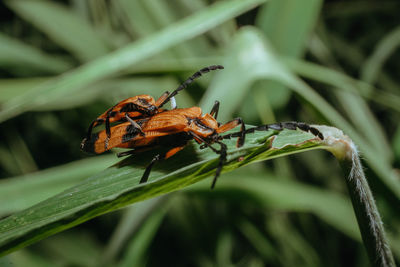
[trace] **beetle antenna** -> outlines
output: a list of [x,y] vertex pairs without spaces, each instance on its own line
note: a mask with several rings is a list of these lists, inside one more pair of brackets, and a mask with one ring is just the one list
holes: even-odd
[[[293,122],[286,122],[263,125],[247,129],[243,132],[246,134],[250,133],[254,133],[256,131],[266,131],[271,130],[282,131],[283,129],[296,130],[297,128],[303,131],[308,132],[309,132],[322,140],[324,139],[324,137],[322,133],[317,129],[305,123],[292,121]],[[225,135],[222,136],[221,139],[229,139],[237,137],[241,137],[243,134],[242,130],[241,132],[237,132]]]
[[224,67],[220,65],[211,65],[200,70],[195,73],[185,81],[166,98],[158,107],[160,108],[165,104],[173,97],[178,94],[178,92],[184,89],[196,79],[202,76],[202,74],[208,73],[209,72],[213,70],[222,69],[224,69]]
[[99,122],[96,120],[94,120],[90,125],[87,132],[87,135],[86,139],[89,140],[90,140],[91,136],[92,136],[92,130],[94,126],[95,128],[95,123]]

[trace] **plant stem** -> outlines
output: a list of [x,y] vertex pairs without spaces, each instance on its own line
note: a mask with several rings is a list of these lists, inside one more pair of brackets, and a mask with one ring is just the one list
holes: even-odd
[[348,177],[346,181],[349,192],[360,230],[364,244],[372,266],[395,266],[394,260],[384,230],[383,223],[378,211],[371,191],[364,173],[357,151],[353,151],[351,159],[347,159],[340,161],[340,163],[345,173]]
[[364,173],[357,149],[352,140],[341,131],[334,127],[316,127],[322,132],[325,138],[324,142],[328,147],[326,149],[333,153],[338,160],[346,176],[346,182],[360,230],[365,247],[372,266],[396,266],[394,260],[389,244],[384,231],[383,223],[377,208],[371,191]]

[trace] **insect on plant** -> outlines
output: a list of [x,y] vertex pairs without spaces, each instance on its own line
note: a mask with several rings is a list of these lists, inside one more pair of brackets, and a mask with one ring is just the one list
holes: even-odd
[[184,89],[197,78],[201,77],[205,73],[209,72],[213,70],[223,69],[223,66],[217,65],[213,65],[204,68],[196,72],[171,93],[167,91],[164,93],[156,100],[150,95],[140,95],[128,98],[118,103],[106,111],[93,121],[89,126],[86,139],[90,139],[93,128],[105,123],[105,127],[107,135],[110,139],[111,135],[110,125],[114,122],[118,122],[129,121],[137,132],[143,134],[140,128],[136,123],[135,120],[145,117],[149,117],[160,112],[166,111],[162,107],[171,100],[171,109],[176,109],[176,102],[174,96]]
[[[208,67],[195,74],[174,91],[162,100],[155,102],[159,112],[152,114],[142,114],[134,118],[126,115],[126,121],[99,132],[91,135],[83,140],[81,146],[81,150],[91,153],[99,154],[116,147],[121,148],[131,148],[131,150],[117,154],[119,156],[136,155],[144,151],[151,150],[162,147],[166,148],[166,152],[157,153],[146,168],[140,182],[143,183],[147,181],[153,166],[158,161],[170,158],[185,147],[190,140],[194,140],[199,144],[201,149],[209,148],[219,155],[219,162],[217,168],[211,187],[213,189],[227,159],[227,145],[222,141],[225,139],[237,138],[237,147],[241,147],[245,141],[246,134],[252,133],[256,131],[266,131],[270,129],[280,131],[284,129],[296,130],[297,128],[304,131],[310,132],[322,140],[324,136],[315,128],[304,123],[294,122],[289,122],[277,123],[259,126],[246,129],[244,122],[241,118],[236,118],[224,124],[220,124],[217,120],[220,102],[216,101],[210,112],[203,114],[200,107],[182,108],[177,108],[170,110],[161,110],[160,107],[164,104],[180,90],[189,83],[206,69],[212,70],[213,68]],[[224,135],[222,134],[240,125],[240,131]],[[219,146],[219,149],[214,147],[215,144]]]

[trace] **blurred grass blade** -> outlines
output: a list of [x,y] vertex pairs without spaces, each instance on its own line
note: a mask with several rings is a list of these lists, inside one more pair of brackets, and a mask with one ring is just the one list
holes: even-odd
[[14,159],[16,164],[19,168],[20,174],[25,174],[33,172],[38,170],[37,164],[33,158],[31,152],[19,132],[14,125],[9,125],[8,130],[3,133],[4,138],[10,149],[11,154]]
[[231,119],[234,112],[242,103],[248,91],[251,87],[252,83],[264,74],[269,77],[273,71],[273,66],[267,65],[259,66],[264,63],[262,56],[265,55],[263,43],[260,40],[260,32],[255,33],[255,29],[248,27],[243,27],[236,35],[231,45],[226,54],[222,64],[225,68],[224,71],[218,72],[213,79],[208,89],[201,100],[199,104],[205,111],[210,111],[215,100],[223,101],[228,95],[230,100],[223,102],[223,112],[219,113],[219,121],[226,121]]
[[[40,50],[34,47],[12,38],[0,32],[0,68],[9,68],[12,70],[18,71],[19,68],[23,67],[32,70],[36,72],[39,70],[43,72],[54,73],[60,73],[65,71],[71,68],[73,66],[70,63],[56,56],[47,54]],[[26,70],[27,74],[30,71]]]
[[[263,31],[270,41],[276,52],[281,55],[296,58],[302,57],[310,34],[314,28],[320,13],[323,0],[305,0],[301,1],[285,0],[275,0],[262,6],[256,20],[256,25]],[[267,81],[264,89],[269,96],[264,101],[268,101],[271,106],[275,109],[283,108],[289,100],[291,92],[288,88],[281,83],[273,81]]]
[[[388,143],[387,138],[377,118],[376,118],[371,110],[358,94],[334,90],[333,92],[339,100],[339,103],[361,135],[365,136],[367,142],[371,144],[378,155],[376,157],[381,157],[387,162],[391,161],[392,157],[391,150]],[[324,53],[318,58],[327,65],[340,70],[341,68],[334,58],[334,57],[329,48],[329,38],[323,42],[322,40],[319,42],[321,47],[324,47]]]
[[1,90],[0,99],[0,103],[6,102],[14,98],[24,94],[30,90],[34,87],[39,85],[50,79],[51,78],[45,78],[41,77],[39,78],[26,78],[4,79],[0,79],[0,86]]
[[[287,264],[287,266],[321,266],[322,264],[318,256],[317,249],[309,243],[309,239],[300,234],[302,230],[299,229],[291,223],[291,218],[284,215],[278,216],[274,216],[266,221],[266,225],[269,231],[277,244],[274,246],[277,246],[279,250],[280,258],[282,262]],[[292,254],[298,255],[297,257],[293,257]]]
[[21,250],[1,258],[0,259],[0,266],[5,267],[23,266],[36,267],[50,267],[54,266],[53,262],[47,258],[44,257],[40,255],[39,256],[37,252],[33,252],[26,250]]
[[216,76],[203,98],[201,104],[204,110],[211,110],[211,106],[214,100],[223,100],[229,94],[229,102],[225,102],[223,107],[224,113],[220,116],[222,121],[230,118],[234,111],[238,108],[251,84],[258,80],[274,80],[282,83],[302,97],[312,105],[329,121],[334,125],[340,128],[349,135],[360,148],[360,149],[370,165],[386,185],[388,190],[391,191],[400,199],[400,184],[397,182],[396,177],[388,161],[383,157],[377,157],[377,152],[331,105],[304,82],[287,69],[270,46],[266,40],[262,38],[262,33],[254,27],[243,27],[238,33],[232,49],[238,52],[234,54],[228,53],[224,62],[225,70]]
[[[93,83],[83,90],[78,94],[68,94],[62,98],[58,98],[53,101],[50,101],[44,96],[38,99],[43,99],[43,103],[48,103],[45,105],[41,105],[32,109],[32,110],[36,111],[57,110],[68,109],[81,106],[93,102],[98,99],[100,99],[110,103],[111,106],[122,99],[130,97],[133,95],[139,95],[147,92],[155,98],[171,88],[178,86],[178,81],[177,81],[171,77],[157,77],[149,76],[147,77],[119,78],[109,79],[105,81]],[[189,104],[193,103],[193,100],[188,96],[187,92],[183,92],[183,94],[179,96]]]
[[[369,142],[380,155],[386,159],[386,161],[391,161],[393,156],[385,133],[380,124],[376,119],[367,105],[366,101],[362,101],[359,95],[367,99],[400,112],[400,95],[388,92],[384,92],[373,87],[367,83],[350,77],[338,71],[312,63],[294,59],[284,58],[285,65],[293,71],[304,77],[328,84],[335,87],[330,89],[340,89],[347,94],[340,94],[342,104],[352,120],[357,126],[358,130],[368,138]],[[334,90],[335,94],[339,94],[338,90]]]
[[[45,95],[41,103],[46,103],[31,110],[38,111],[59,110],[68,109],[85,105],[98,99],[101,99],[112,104],[125,97],[126,98],[135,95],[143,94],[145,89],[150,95],[159,96],[167,90],[172,88],[176,88],[180,83],[171,77],[154,77],[151,76],[147,77],[119,78],[94,83],[78,94],[69,94],[62,98],[58,98],[53,101],[47,100]],[[34,87],[47,81],[51,78],[27,78],[25,79],[0,79],[0,88],[2,88],[2,93],[0,96],[0,103],[5,102],[21,95],[29,91]],[[194,105],[192,98],[188,96],[187,92],[183,92],[178,96],[188,105]]]
[[165,215],[167,210],[159,208],[154,210],[150,216],[143,224],[128,245],[121,263],[117,265],[120,267],[142,266],[146,266],[145,262],[146,260],[146,252],[148,252],[150,244],[157,232]]
[[396,50],[400,45],[400,25],[393,30],[393,31],[388,34],[379,42],[371,56],[365,62],[361,69],[361,79],[369,83],[374,84],[382,69],[385,62]]
[[98,265],[104,265],[108,266],[113,262],[125,247],[127,242],[132,235],[136,233],[145,222],[148,217],[152,214],[154,210],[160,209],[160,205],[164,207],[169,201],[169,195],[160,197],[147,200],[136,204],[128,208],[124,209],[124,213],[111,238],[99,261],[98,260]]
[[46,99],[54,99],[63,97],[68,94],[73,94],[77,93],[84,87],[94,82],[109,76],[114,75],[145,59],[193,37],[197,36],[234,17],[266,1],[267,0],[231,0],[216,3],[205,9],[191,16],[187,17],[152,35],[142,39],[127,46],[89,63],[75,70],[69,72],[32,90],[24,95],[4,104],[3,108],[0,112],[0,122],[29,110],[41,104],[37,99],[46,94]]
[[20,211],[60,192],[72,186],[116,162],[117,160],[114,155],[107,155],[77,161],[22,176],[5,179],[0,179],[0,203],[8,203],[5,205],[0,205],[0,217]]
[[202,182],[188,189],[188,192],[195,194],[200,193],[215,194],[227,192],[231,192],[235,198],[244,198],[256,202],[253,204],[259,206],[268,211],[274,211],[309,212],[314,214],[327,223],[345,234],[355,240],[362,241],[352,207],[348,198],[343,195],[324,189],[294,181],[273,175],[250,170],[249,168],[240,168],[226,175],[220,181],[214,192],[208,192],[209,184]]
[[239,228],[243,235],[247,238],[254,248],[262,258],[266,261],[271,262],[273,259],[275,262],[279,254],[276,249],[272,241],[268,240],[266,236],[254,225],[250,222],[243,218],[240,224],[239,223]]
[[215,249],[216,266],[232,266],[233,264],[231,259],[233,258],[233,247],[236,242],[233,238],[233,233],[230,231],[225,230],[219,233],[218,234],[216,242]]
[[113,5],[117,7],[118,12],[122,12],[120,16],[123,22],[123,24],[128,31],[131,36],[140,37],[144,37],[153,32],[157,30],[156,25],[154,21],[147,11],[144,7],[143,1],[118,0],[113,1]]
[[[144,153],[139,157],[134,158],[130,157],[69,189],[30,208],[10,216],[0,221],[0,255],[6,254],[56,233],[72,227],[99,215],[115,210],[136,202],[180,189],[214,174],[218,163],[218,155],[207,149],[199,149],[199,147],[188,146],[187,148],[173,157],[157,165],[152,172],[148,183],[138,184],[145,167],[156,152],[152,151]],[[250,163],[314,149],[321,148],[320,141],[314,135],[301,131],[285,130],[274,136],[272,131],[255,133],[248,136],[245,145],[237,150],[236,145],[236,140],[225,140],[228,147],[228,161],[223,170],[228,171]]]
[[6,4],[13,10],[26,20],[30,22],[47,35],[51,39],[62,47],[70,52],[83,62],[94,59],[107,53],[108,49],[105,44],[88,22],[80,17],[72,11],[63,6],[52,1],[34,1],[20,0],[18,1],[6,1]]
[[301,57],[304,52],[306,42],[316,23],[319,16],[323,0],[305,0],[301,1],[283,0],[273,0],[270,3],[263,5],[257,17],[256,24],[265,34],[271,42],[272,45],[279,54],[285,55],[291,57]]
[[363,81],[355,79],[340,72],[317,64],[301,60],[289,58],[283,58],[283,61],[290,70],[304,77],[327,84],[342,90],[350,92],[350,93],[359,94],[368,100],[373,101],[381,105],[392,109],[400,113],[400,96],[392,92],[386,92],[378,89]]
[[[48,239],[47,238],[46,242],[42,242],[39,246],[41,249],[47,252],[47,255],[51,255],[52,259],[58,259],[55,261],[53,261],[53,267],[57,261],[60,265],[64,264],[72,266],[97,266],[96,262],[99,257],[101,252],[100,245],[92,234],[81,230],[73,230]],[[45,258],[49,259],[50,257],[48,256]]]

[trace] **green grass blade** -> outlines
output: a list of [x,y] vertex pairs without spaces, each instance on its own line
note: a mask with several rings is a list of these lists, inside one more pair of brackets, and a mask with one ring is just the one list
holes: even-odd
[[14,98],[24,94],[34,87],[38,86],[38,85],[43,83],[50,78],[45,78],[41,77],[39,78],[28,78],[6,79],[0,79],[0,86],[1,90],[0,99],[0,103],[6,102]]
[[151,199],[136,204],[128,208],[124,209],[124,213],[115,229],[115,230],[101,256],[98,260],[98,264],[110,265],[124,249],[129,241],[135,233],[137,233],[146,220],[148,219],[155,210],[159,210],[161,206],[165,208],[165,204],[169,201],[169,195],[165,196]]
[[[285,58],[284,62],[291,70],[305,77],[334,86],[332,90],[339,98],[344,110],[346,110],[358,130],[367,138],[369,142],[380,155],[386,159],[386,161],[390,161],[392,157],[392,153],[385,134],[380,124],[372,113],[367,104],[360,96],[365,97],[386,106],[392,107],[396,110],[400,110],[400,96],[393,93],[381,92],[376,91],[372,86],[364,82],[350,77],[340,72],[315,64],[303,61]],[[341,89],[340,91],[335,89]]]
[[[176,88],[180,82],[169,76],[163,77],[145,77],[121,78],[109,79],[105,81],[94,83],[78,94],[70,94],[63,97],[52,100],[45,96],[39,101],[43,104],[31,109],[35,111],[43,111],[68,109],[85,105],[98,99],[102,99],[112,105],[119,101],[120,99],[142,94],[147,93],[155,97],[159,96],[166,91]],[[0,79],[0,88],[2,88],[2,93],[0,96],[0,103],[8,101],[25,93],[32,89],[32,88],[49,80],[51,78],[27,78],[25,79]],[[194,105],[193,99],[185,91],[178,95],[180,99],[188,106]]]
[[53,265],[61,264],[77,266],[98,266],[96,264],[97,260],[101,254],[101,246],[97,243],[94,235],[81,230],[73,230],[50,238],[43,242],[39,246],[42,251],[46,251],[47,259],[52,259]]
[[385,62],[398,48],[400,44],[400,26],[397,27],[383,38],[376,47],[375,50],[372,54],[366,61],[363,66],[361,70],[361,79],[369,83],[373,84],[377,79],[382,69]]
[[11,254],[4,257],[0,258],[0,266],[5,267],[21,266],[40,267],[51,267],[55,265],[48,259],[39,255],[35,252],[31,252],[27,250],[21,250],[19,251]]
[[145,266],[146,254],[151,243],[154,237],[158,230],[167,210],[165,209],[156,209],[146,221],[144,221],[142,226],[136,234],[132,239],[128,245],[123,258],[120,264],[117,265],[120,267],[141,266]]
[[8,68],[12,70],[18,71],[21,66],[25,68],[31,70],[25,70],[26,72],[33,71],[43,71],[51,73],[60,73],[65,71],[71,68],[72,64],[53,55],[49,55],[38,49],[32,46],[26,44],[16,39],[14,39],[0,32],[0,68]]
[[[390,152],[390,148],[385,134],[377,118],[376,118],[371,110],[362,98],[357,94],[333,90],[334,94],[338,99],[341,106],[351,120],[355,128],[357,128],[358,132],[366,138],[366,142],[370,144],[378,154],[377,157],[382,157],[388,162],[391,160],[392,156]],[[318,56],[321,61],[328,65],[340,70],[341,68],[339,64],[338,64],[328,46],[329,39],[324,41],[321,37],[320,42],[320,46],[325,48],[323,55]],[[321,36],[324,37],[323,33]]]
[[[99,99],[101,99],[113,105],[122,99],[130,97],[134,95],[139,95],[144,93],[148,93],[156,98],[166,91],[176,87],[180,83],[171,77],[150,77],[145,77],[123,78],[110,79],[101,82],[97,82],[89,86],[83,91],[78,94],[70,94],[63,97],[52,100],[44,96],[41,101],[41,105],[32,109],[36,111],[68,109],[85,105]],[[190,104],[194,103],[193,102],[186,92],[179,96]]]
[[228,194],[237,198],[241,198],[254,201],[254,205],[260,206],[266,210],[280,211],[282,210],[296,212],[309,212],[314,214],[343,233],[355,240],[361,241],[361,237],[358,228],[351,203],[345,196],[328,190],[305,184],[280,177],[270,174],[261,173],[247,168],[241,168],[223,176],[214,192],[207,191],[209,185],[202,182],[188,189],[188,192],[195,194],[198,193],[206,194],[210,197],[214,194],[220,193],[225,197],[224,192],[231,192]]
[[225,99],[228,94],[230,102],[224,103],[224,114],[221,114],[221,120],[229,118],[238,107],[251,84],[258,80],[273,80],[284,84],[302,97],[317,109],[326,119],[349,135],[359,147],[371,167],[378,175],[386,185],[388,190],[392,191],[400,199],[400,184],[396,182],[396,179],[389,162],[383,157],[377,157],[377,152],[353,126],[331,105],[307,84],[296,76],[286,67],[273,50],[266,40],[262,37],[262,33],[257,29],[253,27],[242,28],[237,35],[238,51],[237,55],[233,59],[229,54],[224,62],[225,70],[219,73],[213,81],[203,98],[201,104],[205,110],[211,110],[211,106],[214,100],[220,100]]
[[239,226],[239,228],[242,233],[249,241],[254,247],[255,250],[267,261],[271,261],[271,259],[276,260],[278,253],[275,247],[272,243],[272,241],[268,240],[264,234],[255,226],[250,222],[244,219],[242,219],[242,221]]
[[94,59],[107,53],[109,49],[106,46],[101,38],[97,34],[88,22],[62,5],[49,1],[6,1],[8,6],[22,17],[33,24],[47,35],[51,39],[62,47],[70,52],[83,62]]
[[256,24],[266,35],[270,39],[273,46],[277,51],[278,53],[293,57],[300,57],[304,52],[306,42],[318,19],[323,1],[319,0],[291,1],[293,0],[275,0],[265,5],[261,8],[257,18]]
[[0,122],[29,110],[36,106],[42,104],[38,100],[42,95],[46,95],[50,99],[60,98],[69,94],[74,94],[84,87],[94,82],[109,76],[114,75],[143,60],[182,42],[201,34],[230,19],[266,1],[264,0],[232,0],[228,1],[218,2],[204,10],[175,23],[160,31],[100,58],[53,80],[15,99],[4,104],[0,113]]
[[[191,145],[175,156],[158,164],[152,172],[148,183],[139,184],[144,168],[155,153],[150,151],[136,158],[129,158],[115,165],[69,189],[30,208],[10,216],[0,221],[0,255],[6,254],[17,249],[33,243],[46,237],[74,226],[92,218],[142,200],[177,190],[199,181],[214,174],[218,163],[218,155],[207,149],[200,150],[198,146]],[[223,170],[228,171],[250,163],[274,158],[313,149],[322,148],[320,141],[311,134],[300,131],[285,130],[270,138],[273,132],[259,132],[249,135],[243,148],[237,149],[235,140],[229,140],[225,142],[228,146],[228,161]]]
[[368,100],[373,101],[381,105],[392,109],[400,113],[400,95],[390,92],[379,90],[367,83],[353,78],[343,73],[327,67],[313,63],[291,58],[283,58],[283,61],[290,70],[304,77],[330,85],[342,90],[350,92],[350,93],[359,94]]
[[119,0],[115,0],[113,4],[118,8],[119,12],[121,12],[121,16],[124,25],[128,32],[131,36],[142,37],[146,36],[150,33],[154,32],[157,28],[156,29],[156,24],[149,15],[147,11],[144,7],[142,1]]
[[117,161],[116,157],[113,155],[107,155],[94,158],[90,158],[73,162],[41,171],[17,177],[14,177],[0,180],[0,203],[7,203],[7,205],[0,205],[0,217],[6,215],[20,211],[30,206],[46,199],[74,185],[92,175],[95,173],[100,171]]
[[[319,0],[291,1],[293,0],[276,0],[262,6],[256,20],[256,26],[265,33],[277,53],[281,55],[285,55],[289,57],[297,58],[303,56],[307,41],[311,32],[314,28],[320,13],[321,7],[323,1]],[[262,101],[267,102],[275,109],[284,108],[290,98],[291,92],[288,88],[281,83],[269,80],[264,89],[268,95],[268,99]]]

